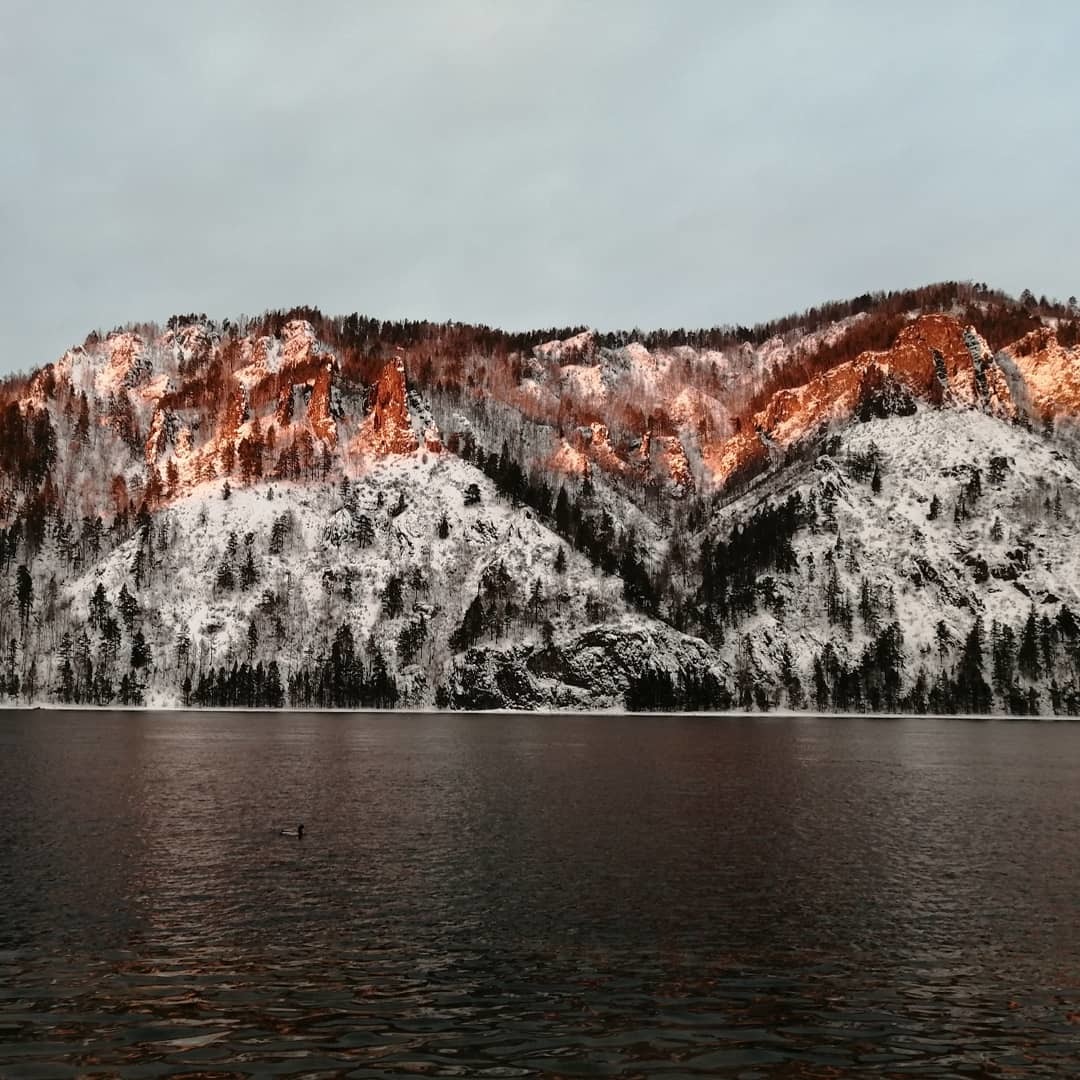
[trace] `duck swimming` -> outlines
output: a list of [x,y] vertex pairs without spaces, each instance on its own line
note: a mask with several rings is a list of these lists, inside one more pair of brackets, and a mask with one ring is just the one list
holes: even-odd
[[294,828],[284,828],[280,830],[279,835],[292,837],[303,838],[305,828],[302,822]]

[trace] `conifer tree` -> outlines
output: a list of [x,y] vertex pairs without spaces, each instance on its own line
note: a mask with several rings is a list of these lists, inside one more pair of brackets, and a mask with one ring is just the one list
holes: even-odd
[[983,674],[983,660],[985,645],[985,634],[982,616],[977,614],[965,640],[957,672],[957,690],[963,704],[968,711],[979,714],[989,713],[992,702],[992,694]]
[[89,602],[89,624],[96,629],[101,627],[111,608],[102,583],[98,582]]
[[1038,680],[1040,672],[1037,620],[1034,606],[1032,605],[1020,637],[1020,643],[1017,655],[1018,666],[1021,674],[1030,680]]
[[26,565],[21,563],[16,574],[16,594],[19,617],[25,631],[33,604],[34,594],[33,579]]

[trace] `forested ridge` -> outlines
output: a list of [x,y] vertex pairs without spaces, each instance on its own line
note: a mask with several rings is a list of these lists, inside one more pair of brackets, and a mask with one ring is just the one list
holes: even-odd
[[[480,326],[327,317],[306,307],[218,324],[194,314],[94,335],[53,364],[3,383],[0,413],[0,690],[9,702],[280,707],[510,706],[1080,714],[1075,538],[1080,509],[1070,380],[1079,367],[1077,302],[1007,296],[981,285],[950,283],[902,293],[871,294],[751,328],[602,333],[579,327],[515,334]],[[618,653],[631,638],[647,659],[631,671]]]

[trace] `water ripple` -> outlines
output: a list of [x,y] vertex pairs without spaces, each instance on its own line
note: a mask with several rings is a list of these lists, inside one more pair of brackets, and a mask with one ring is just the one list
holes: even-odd
[[[724,722],[546,718],[95,716],[3,716],[0,725],[0,855],[0,1078],[69,1077],[741,1077],[1075,1077],[1080,1056],[1080,851],[1080,728],[1043,725],[833,722]],[[307,821],[304,841],[278,836],[279,825]]]

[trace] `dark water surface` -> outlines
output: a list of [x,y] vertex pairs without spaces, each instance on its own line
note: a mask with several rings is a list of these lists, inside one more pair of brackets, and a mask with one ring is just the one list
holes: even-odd
[[[1080,1076],[1080,725],[945,721],[82,713],[0,713],[0,1074],[3,1078],[304,1076],[619,1077]],[[275,831],[301,819],[309,832],[300,842]]]

